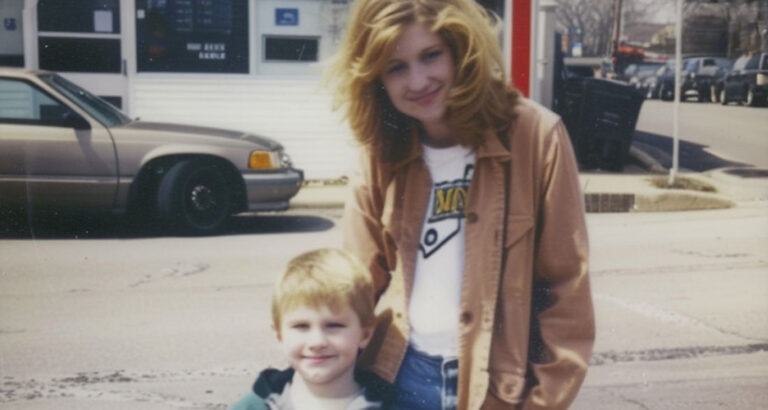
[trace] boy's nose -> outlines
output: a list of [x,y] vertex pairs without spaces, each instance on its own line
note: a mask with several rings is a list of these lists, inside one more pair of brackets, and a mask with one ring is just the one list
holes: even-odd
[[323,347],[327,345],[327,339],[325,333],[321,330],[316,330],[311,332],[309,336],[308,345],[312,348],[316,348]]

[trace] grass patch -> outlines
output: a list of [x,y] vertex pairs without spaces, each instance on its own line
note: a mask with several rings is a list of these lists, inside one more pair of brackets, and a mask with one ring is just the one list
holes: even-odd
[[679,176],[675,178],[675,182],[671,185],[668,184],[668,177],[664,176],[665,177],[658,177],[650,178],[649,181],[654,187],[665,189],[679,189],[713,193],[717,192],[717,189],[712,185],[706,182],[697,179]]

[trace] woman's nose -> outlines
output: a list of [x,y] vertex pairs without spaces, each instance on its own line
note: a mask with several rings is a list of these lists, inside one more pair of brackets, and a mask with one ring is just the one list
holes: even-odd
[[428,73],[426,69],[416,64],[410,71],[409,69],[408,83],[409,89],[413,91],[420,91],[424,89],[428,86]]

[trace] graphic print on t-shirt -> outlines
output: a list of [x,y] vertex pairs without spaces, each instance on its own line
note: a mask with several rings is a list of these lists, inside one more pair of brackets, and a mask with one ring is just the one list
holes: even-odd
[[424,259],[428,258],[456,236],[461,230],[461,223],[465,216],[465,206],[468,199],[468,191],[474,167],[471,163],[465,166],[463,178],[451,181],[446,181],[435,183],[432,188],[429,212],[420,246]]

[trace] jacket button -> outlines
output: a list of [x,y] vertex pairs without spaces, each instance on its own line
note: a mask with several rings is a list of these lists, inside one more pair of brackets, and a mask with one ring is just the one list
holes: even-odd
[[462,313],[460,319],[463,324],[468,325],[472,320],[472,313],[468,311],[466,311]]
[[476,223],[478,220],[478,215],[474,212],[470,212],[467,216],[467,221],[470,223]]

